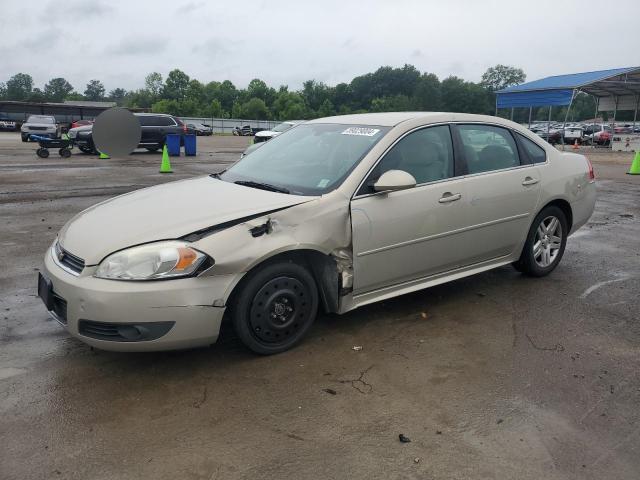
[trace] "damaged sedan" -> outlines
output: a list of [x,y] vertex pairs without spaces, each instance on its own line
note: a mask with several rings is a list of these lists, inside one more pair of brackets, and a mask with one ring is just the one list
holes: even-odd
[[121,351],[144,351],[188,348],[215,343],[224,318],[232,324],[242,342],[253,351],[265,355],[285,351],[299,342],[310,329],[319,311],[344,313],[364,305],[509,264],[525,274],[538,277],[551,273],[561,260],[568,236],[589,220],[596,199],[593,169],[584,155],[560,152],[521,126],[497,117],[449,113],[404,112],[338,116],[310,121],[279,135],[223,172],[142,189],[106,201],[79,213],[64,226],[45,256],[45,267],[38,280],[38,293],[49,311],[72,335],[96,348]]

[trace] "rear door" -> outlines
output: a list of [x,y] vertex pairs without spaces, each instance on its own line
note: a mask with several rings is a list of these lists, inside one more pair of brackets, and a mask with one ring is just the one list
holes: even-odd
[[537,167],[519,147],[513,134],[509,129],[499,126],[484,124],[457,124],[454,131],[462,148],[468,171],[466,187],[467,191],[466,214],[466,229],[463,235],[465,239],[465,264],[470,265],[509,255],[520,245],[527,233],[536,209],[540,192],[540,175]]

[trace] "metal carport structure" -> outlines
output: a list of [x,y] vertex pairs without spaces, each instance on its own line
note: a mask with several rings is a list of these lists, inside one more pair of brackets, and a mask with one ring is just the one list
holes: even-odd
[[613,111],[613,125],[618,111],[625,110],[634,110],[633,124],[635,128],[640,100],[640,67],[628,67],[605,70],[553,76],[502,89],[496,92],[496,115],[499,108],[511,108],[513,113],[514,108],[529,108],[529,123],[531,123],[531,117],[532,107],[549,106],[549,122],[551,118],[551,110],[553,106],[568,106],[564,122],[565,126],[574,99],[579,92],[584,92],[596,98],[596,111]]

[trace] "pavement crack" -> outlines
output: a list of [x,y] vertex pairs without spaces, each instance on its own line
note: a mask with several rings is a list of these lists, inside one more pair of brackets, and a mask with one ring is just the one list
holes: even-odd
[[193,403],[193,407],[196,408],[198,408],[206,402],[207,398],[207,387],[204,387],[203,391],[202,396],[199,400],[197,400]]
[[543,351],[552,351],[561,352],[565,350],[564,346],[558,343],[554,345],[556,346],[550,347],[546,347],[538,346],[532,339],[529,335],[525,333],[526,338],[528,339],[530,343],[536,350]]
[[352,388],[363,394],[367,394],[373,392],[373,386],[365,381],[364,376],[375,366],[372,365],[360,372],[360,374],[358,378],[350,380],[338,380],[339,383],[350,384]]

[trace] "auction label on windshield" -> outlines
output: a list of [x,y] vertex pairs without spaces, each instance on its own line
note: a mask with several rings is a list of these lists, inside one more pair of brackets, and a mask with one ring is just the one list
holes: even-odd
[[372,136],[374,136],[381,130],[372,128],[358,127],[349,127],[340,134],[347,135]]

